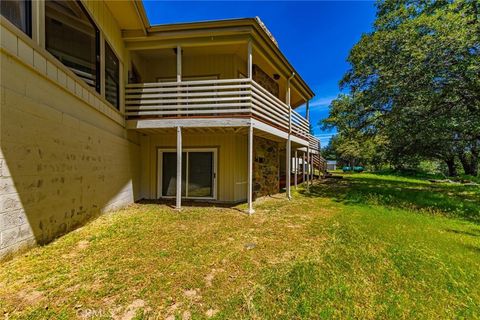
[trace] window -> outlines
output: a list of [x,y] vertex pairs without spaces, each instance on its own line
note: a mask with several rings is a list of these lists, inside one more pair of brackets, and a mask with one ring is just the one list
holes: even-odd
[[45,3],[45,25],[46,49],[59,60],[98,92],[100,92],[99,44],[99,31],[82,6],[79,1],[47,0]]
[[32,32],[31,27],[31,12],[32,6],[30,0],[0,0],[0,7],[1,15],[3,16],[20,29],[30,37]]
[[119,110],[119,61],[115,54],[106,41],[105,44],[105,98],[114,106]]

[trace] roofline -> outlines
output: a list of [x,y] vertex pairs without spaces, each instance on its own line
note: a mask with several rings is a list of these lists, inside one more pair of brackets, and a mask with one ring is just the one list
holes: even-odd
[[143,0],[133,0],[133,3],[137,14],[144,28],[145,32],[146,32],[147,29],[150,28],[150,23],[148,18],[143,4]]
[[[260,23],[258,18],[234,18],[232,19],[211,20],[205,21],[182,22],[178,23],[162,24],[150,26],[145,29],[147,34],[149,33],[173,31],[180,31],[216,28],[220,28],[244,26],[246,25],[255,27],[254,28],[264,41],[277,56],[281,61],[282,63],[286,65],[290,72],[295,74],[294,80],[298,81],[299,85],[303,88],[308,95],[307,99],[314,98],[315,94],[305,81],[299,74],[280,49],[271,35]],[[144,13],[143,4],[141,7]],[[141,4],[141,0],[138,0]]]

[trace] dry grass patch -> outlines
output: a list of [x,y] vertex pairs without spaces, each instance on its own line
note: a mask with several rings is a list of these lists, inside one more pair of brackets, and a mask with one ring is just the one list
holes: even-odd
[[[243,213],[244,205],[234,208],[188,207],[178,213],[166,206],[153,204],[138,204],[104,216],[46,246],[36,248],[1,265],[0,272],[0,309],[8,318],[53,319],[208,319],[377,318],[479,318],[480,302],[480,230],[473,212],[480,198],[477,189],[438,188],[439,196],[423,181],[366,175],[345,179],[339,183],[319,184],[308,193],[301,189],[291,202],[281,197],[265,198],[256,203],[256,214],[249,216]],[[441,214],[454,211],[472,221],[452,219],[426,214],[425,207]],[[418,193],[428,189],[429,198],[413,203],[418,197],[407,198],[414,189]],[[469,192],[469,202],[462,201],[460,195]],[[453,192],[454,196],[446,200],[442,192]],[[433,199],[443,199],[436,208]]]

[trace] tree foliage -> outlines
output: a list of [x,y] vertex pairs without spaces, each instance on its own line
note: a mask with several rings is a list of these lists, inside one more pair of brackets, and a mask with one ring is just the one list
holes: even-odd
[[354,143],[346,137],[360,136],[367,141],[380,138],[385,145],[377,151],[384,153],[386,159],[398,166],[419,159],[438,159],[446,162],[453,174],[455,158],[460,159],[466,174],[477,175],[480,149],[480,29],[479,12],[480,2],[476,0],[450,1],[416,0],[385,0],[377,3],[377,16],[372,33],[364,35],[352,49],[348,58],[351,68],[345,75],[340,84],[343,89],[348,89],[349,95],[341,95],[331,104],[329,117],[323,123],[324,127],[337,127],[344,142],[353,146],[337,146],[346,149],[353,148]]

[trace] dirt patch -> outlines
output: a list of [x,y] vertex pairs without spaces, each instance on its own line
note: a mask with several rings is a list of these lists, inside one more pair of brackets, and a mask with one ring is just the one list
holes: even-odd
[[136,299],[138,300],[134,300],[129,306],[128,305],[125,311],[121,316],[116,319],[120,320],[130,320],[134,318],[138,310],[145,307],[145,301],[144,301],[140,299]]
[[217,273],[223,272],[225,270],[221,269],[212,269],[210,273],[205,276],[205,283],[206,287],[211,287],[214,279]]
[[22,290],[17,293],[17,298],[21,304],[31,306],[31,305],[35,305],[37,304],[44,299],[42,292],[35,290],[28,291],[24,290]]
[[218,309],[214,309],[210,308],[212,309],[208,309],[205,314],[208,317],[206,318],[210,318],[216,315],[219,311]]

